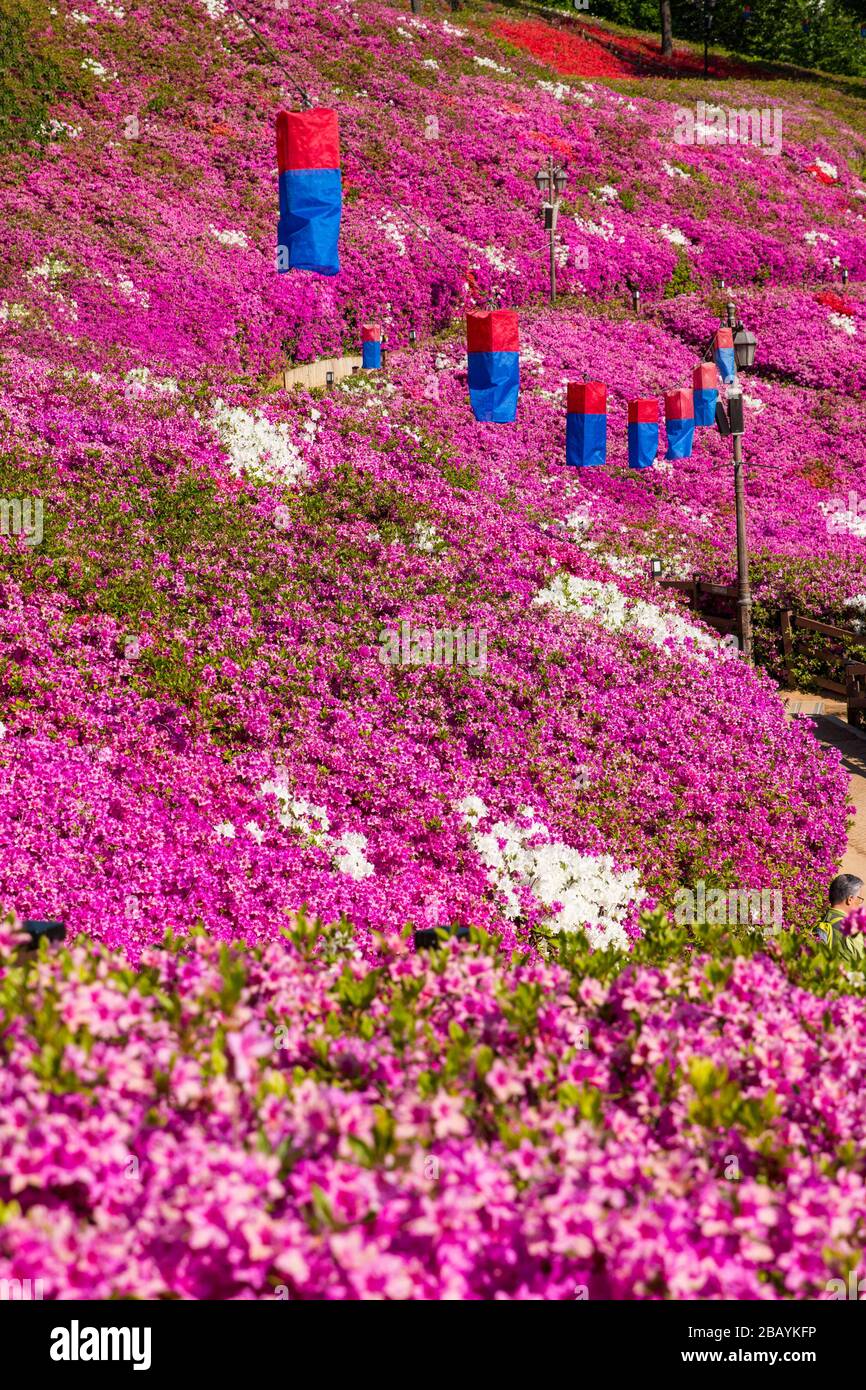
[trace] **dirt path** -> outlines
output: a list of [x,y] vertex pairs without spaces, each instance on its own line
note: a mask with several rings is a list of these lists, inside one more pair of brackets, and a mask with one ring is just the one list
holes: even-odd
[[[792,717],[799,717],[796,710],[799,703],[799,715],[807,714],[814,719],[816,735],[822,743],[839,749],[845,767],[850,776],[848,794],[857,814],[850,825],[847,849],[839,867],[841,871],[854,873],[866,881],[866,737],[852,729],[846,723],[846,707],[844,701],[787,691],[779,692]],[[817,705],[824,705],[821,714],[814,713]]]

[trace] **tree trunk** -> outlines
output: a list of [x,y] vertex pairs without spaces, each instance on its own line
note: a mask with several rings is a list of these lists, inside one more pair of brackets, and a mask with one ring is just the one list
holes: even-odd
[[671,0],[660,0],[661,36],[661,51],[664,56],[672,56],[673,50]]

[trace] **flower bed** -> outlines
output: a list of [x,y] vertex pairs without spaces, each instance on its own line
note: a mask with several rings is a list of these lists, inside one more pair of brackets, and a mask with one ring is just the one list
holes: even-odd
[[[680,964],[682,940],[651,927],[644,965],[577,951],[568,968],[507,961],[493,943],[418,956],[397,944],[373,971],[345,954],[337,932],[312,954],[317,929],[299,925],[288,942],[249,953],[199,937],[145,953],[137,972],[85,942],[38,961],[14,959],[14,929],[4,925],[0,958],[4,1023],[0,1043],[0,1278],[41,1279],[44,1298],[815,1298],[858,1264],[866,1198],[858,1157],[866,1127],[864,999],[808,992],[772,960],[714,935],[711,953]],[[796,969],[822,992],[842,980],[820,949]]]

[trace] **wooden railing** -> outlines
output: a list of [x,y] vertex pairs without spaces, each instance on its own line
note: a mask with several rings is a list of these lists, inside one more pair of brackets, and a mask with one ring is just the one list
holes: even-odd
[[[734,633],[739,637],[739,623],[737,606],[738,590],[736,585],[722,585],[698,579],[686,580],[668,580],[662,579],[657,581],[661,586],[681,593],[685,596],[690,608],[707,624],[723,634]],[[729,609],[728,613],[707,612],[708,600],[714,608],[720,605]]]
[[795,637],[798,632],[815,633],[829,639],[812,654],[831,670],[835,667],[845,677],[844,682],[828,676],[815,676],[815,683],[822,689],[844,697],[846,701],[848,723],[854,727],[862,727],[866,708],[866,663],[846,659],[846,646],[850,644],[863,645],[863,634],[850,627],[825,623],[795,614],[790,610],[782,610],[780,616],[785,671],[788,684],[793,687],[795,680],[792,668],[793,664]]

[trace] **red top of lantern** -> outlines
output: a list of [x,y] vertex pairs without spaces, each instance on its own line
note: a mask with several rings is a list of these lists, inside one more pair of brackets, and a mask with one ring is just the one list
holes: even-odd
[[714,363],[704,363],[694,368],[693,376],[693,390],[704,390],[717,389],[717,369]]
[[362,342],[382,342],[382,326],[378,323],[367,323],[362,326]]
[[336,111],[326,108],[315,108],[307,111],[279,111],[276,121],[278,170],[280,174],[289,171],[317,169],[340,169],[339,129]]
[[694,418],[693,392],[688,389],[678,389],[665,394],[665,420],[689,420]]
[[605,384],[600,382],[572,383],[567,385],[567,413],[592,414],[603,415],[607,413],[607,389]]
[[732,330],[728,327],[721,327],[716,332],[714,342],[716,348],[723,349],[733,349],[733,337]]
[[657,423],[659,418],[659,407],[657,398],[640,398],[628,402],[628,423]]
[[513,310],[500,309],[486,312],[471,312],[466,315],[468,352],[519,352],[518,313]]

